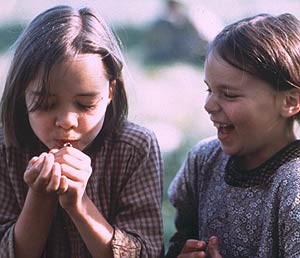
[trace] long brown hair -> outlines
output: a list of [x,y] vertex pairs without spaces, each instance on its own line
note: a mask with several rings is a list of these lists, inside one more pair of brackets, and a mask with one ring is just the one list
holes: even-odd
[[3,127],[5,143],[9,146],[29,147],[35,145],[37,140],[30,126],[28,118],[28,112],[25,102],[25,92],[30,82],[37,78],[37,74],[41,78],[40,91],[44,93],[35,103],[37,103],[28,111],[33,111],[39,107],[47,99],[49,92],[49,85],[48,80],[49,74],[54,65],[68,58],[76,57],[76,55],[90,53],[98,55],[102,59],[110,84],[112,91],[112,100],[107,109],[104,123],[102,131],[116,132],[127,117],[128,109],[127,99],[122,71],[123,67],[123,57],[121,53],[117,39],[114,34],[102,18],[89,8],[83,8],[76,10],[69,6],[56,6],[38,15],[25,29],[16,42],[15,51],[6,82],[1,102],[1,122]]

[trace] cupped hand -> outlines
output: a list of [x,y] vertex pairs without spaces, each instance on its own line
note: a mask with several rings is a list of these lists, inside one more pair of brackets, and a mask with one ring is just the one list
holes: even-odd
[[91,161],[90,157],[85,154],[79,150],[75,148],[71,147],[65,147],[59,150],[54,150],[50,151],[54,154],[54,161],[60,164],[61,173],[66,179],[67,190],[58,192],[59,196],[59,200],[62,207],[67,210],[69,209],[78,208],[79,205],[82,205],[83,198],[85,194],[86,186],[92,172]]
[[186,241],[181,251],[181,252],[177,258],[205,258],[206,256],[206,251],[205,253],[206,248],[206,244],[205,241],[196,240],[192,239],[190,239]]
[[38,156],[34,156],[29,162],[24,175],[24,181],[34,192],[47,195],[51,193],[57,192],[60,188],[64,186],[63,181],[64,181],[61,177],[61,171],[60,166],[55,160],[55,156],[51,153],[43,153]]
[[208,256],[206,254],[206,245],[205,241],[196,240],[192,239],[187,240],[181,252],[177,258],[204,258],[208,257],[212,258],[222,258],[222,257],[219,252],[219,246],[218,239],[216,236],[212,236],[209,238],[208,245]]

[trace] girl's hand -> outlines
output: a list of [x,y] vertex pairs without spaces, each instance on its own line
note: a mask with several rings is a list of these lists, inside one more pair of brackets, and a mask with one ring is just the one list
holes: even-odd
[[62,177],[63,175],[66,179],[67,189],[66,191],[58,191],[60,204],[65,210],[72,209],[78,209],[82,203],[83,198],[85,193],[87,183],[91,175],[92,171],[91,162],[90,157],[85,154],[79,150],[75,148],[71,147],[65,147],[59,150],[51,151],[54,155],[54,160],[60,165]]
[[29,162],[26,170],[24,174],[24,180],[29,187],[35,192],[41,194],[46,194],[53,193],[57,191],[62,187],[64,187],[63,179],[61,179],[61,172],[60,165],[55,162],[54,155],[51,153],[43,153],[39,156],[34,156]]
[[205,241],[201,241],[192,239],[190,239],[186,241],[181,252],[177,258],[205,258],[206,256],[206,251],[205,253],[206,248],[206,244]]
[[211,258],[222,258],[222,257],[219,252],[218,240],[216,236],[211,236],[213,237],[210,237],[208,244],[208,254],[209,254]]

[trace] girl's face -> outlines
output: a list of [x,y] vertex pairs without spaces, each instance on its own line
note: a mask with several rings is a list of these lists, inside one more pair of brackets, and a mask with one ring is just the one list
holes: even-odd
[[[50,149],[62,147],[64,143],[69,142],[77,149],[82,150],[92,142],[100,131],[103,125],[106,109],[111,100],[110,87],[103,64],[99,56],[90,54],[82,54],[73,59],[69,59],[56,65],[51,71],[49,80],[50,84],[50,95],[46,105],[41,107],[33,112],[29,112],[29,121],[32,128],[37,137]],[[43,94],[38,89],[39,80],[37,79],[31,82],[26,92],[25,98],[28,111],[35,101],[35,97]]]
[[286,117],[282,116],[282,109],[285,93],[273,90],[269,84],[249,74],[230,65],[215,53],[211,53],[206,60],[204,73],[205,81],[208,87],[208,95],[206,101],[205,108],[218,131],[218,139],[220,140],[223,151],[230,155],[236,155],[240,157],[241,163],[244,167],[250,169],[258,166],[264,162],[284,146],[296,139],[291,124]]

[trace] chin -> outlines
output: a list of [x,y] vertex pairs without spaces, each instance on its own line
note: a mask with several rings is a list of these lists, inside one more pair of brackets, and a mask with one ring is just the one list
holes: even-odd
[[224,153],[231,156],[233,155],[237,155],[238,154],[237,150],[231,147],[232,148],[225,146],[221,145],[221,147]]

